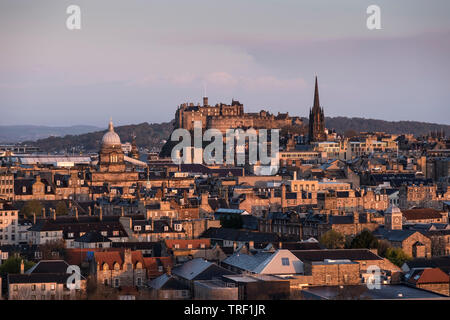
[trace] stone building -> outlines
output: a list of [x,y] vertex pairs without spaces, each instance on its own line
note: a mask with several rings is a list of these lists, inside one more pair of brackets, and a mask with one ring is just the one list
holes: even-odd
[[423,269],[414,269],[409,273],[406,276],[407,281],[405,282],[409,285],[425,290],[430,291],[447,296],[450,296],[450,279],[449,275],[439,268],[427,268]]
[[19,243],[19,238],[18,236],[19,232],[18,217],[19,213],[18,209],[13,206],[12,204],[4,202],[0,202],[0,245],[17,244]]
[[3,168],[0,168],[0,200],[6,200],[10,201],[13,200],[14,194],[14,174]]
[[402,214],[398,207],[392,206],[385,212],[385,225],[375,230],[373,234],[378,238],[388,241],[392,247],[400,248],[409,256],[414,258],[421,257],[431,257],[431,239],[426,236],[422,233],[416,230],[403,230],[403,223]]
[[295,124],[302,125],[301,119],[297,117],[290,117],[287,113],[283,114],[273,115],[266,111],[261,111],[258,113],[244,113],[244,106],[238,101],[233,100],[231,105],[220,103],[214,106],[208,105],[208,97],[203,97],[203,106],[185,103],[179,106],[175,114],[175,128],[183,128],[192,131],[194,128],[194,122],[200,121],[204,130],[213,128],[219,130],[224,134],[227,129],[245,128],[264,129],[270,129],[274,128],[278,129]]
[[98,283],[117,288],[124,286],[134,286],[141,287],[147,282],[147,276],[144,259],[142,255],[141,251],[132,251],[128,248],[122,251],[94,252],[94,260],[96,278]]

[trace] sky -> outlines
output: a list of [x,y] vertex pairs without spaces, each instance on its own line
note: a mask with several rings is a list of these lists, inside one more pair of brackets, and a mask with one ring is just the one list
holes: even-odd
[[[388,120],[410,120],[450,124],[450,0],[306,0],[160,0],[156,1],[146,0],[1,0],[0,8],[0,125],[34,125],[65,126],[85,124],[106,127],[111,116],[116,125],[163,122],[173,119],[177,106],[185,102],[200,103],[205,93],[211,104],[230,103],[233,98],[244,104],[245,111],[254,112],[263,109],[274,113],[283,112],[306,117],[313,102],[314,76],[318,76],[321,103],[327,116],[361,117]],[[366,25],[368,5],[377,4],[381,10],[381,30],[369,30]],[[78,5],[81,10],[81,30],[69,30],[66,26],[68,5]]]

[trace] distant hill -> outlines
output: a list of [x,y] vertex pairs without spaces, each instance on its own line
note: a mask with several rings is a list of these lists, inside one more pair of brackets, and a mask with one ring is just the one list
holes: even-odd
[[[99,151],[101,140],[106,131],[107,130],[103,130],[77,135],[67,135],[63,137],[49,137],[44,139],[40,139],[36,141],[24,141],[23,143],[28,145],[37,146],[44,152],[58,152],[63,151],[72,152],[72,150],[86,152]],[[173,129],[173,122],[169,122],[157,124],[150,124],[145,122],[140,124],[115,127],[115,131],[119,134],[122,143],[131,142],[133,133],[136,135],[136,141],[139,147],[147,148],[150,150],[159,150],[164,143],[163,140],[169,137]]]
[[443,129],[447,135],[450,134],[450,125],[438,124],[413,121],[390,121],[370,119],[360,118],[334,117],[326,117],[325,121],[325,125],[327,128],[334,129],[339,133],[344,133],[349,130],[353,130],[357,132],[373,132],[375,131],[396,134],[404,134],[411,133],[417,136],[420,135],[424,135],[436,130],[440,131]]
[[[416,135],[426,134],[432,131],[440,130],[444,129],[447,135],[450,134],[450,126],[446,125],[420,122],[410,121],[400,121],[396,122],[361,118],[331,117],[326,118],[326,128],[334,129],[339,133],[345,133],[346,131],[353,130],[357,132],[372,131],[383,131],[389,133],[399,134],[412,133]],[[136,140],[139,147],[148,148],[149,150],[158,151],[164,144],[164,140],[168,139],[173,129],[173,121],[170,122],[149,124],[145,122],[137,125],[129,125],[116,127],[115,130],[121,138],[122,143],[126,142],[130,142],[133,132],[137,136]],[[67,135],[63,137],[50,137],[33,141],[24,141],[26,144],[40,147],[43,152],[56,152],[65,151],[72,152],[73,148],[77,151],[82,151],[86,152],[99,150],[101,140],[106,130],[102,130],[78,135]],[[304,118],[306,125],[308,120]]]
[[55,127],[43,126],[21,125],[12,125],[10,126],[0,126],[0,143],[17,143],[25,141],[34,141],[52,136],[77,135],[100,130],[100,128],[93,126],[88,126],[82,125],[67,127]]

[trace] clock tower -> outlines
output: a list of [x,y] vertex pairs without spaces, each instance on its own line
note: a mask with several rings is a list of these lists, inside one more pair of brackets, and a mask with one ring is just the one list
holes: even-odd
[[398,207],[394,205],[392,205],[386,210],[385,215],[385,229],[388,230],[402,230],[402,220],[403,216],[402,213]]

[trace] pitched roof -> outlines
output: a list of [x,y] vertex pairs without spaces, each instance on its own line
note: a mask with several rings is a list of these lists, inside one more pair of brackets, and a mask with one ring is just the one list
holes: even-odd
[[[204,245],[204,248],[208,248],[212,245],[210,239],[205,238],[203,239],[169,239],[165,240],[165,245],[166,243],[167,248],[174,249],[197,249],[202,248],[202,245]],[[175,248],[175,246],[176,245],[179,247]],[[190,245],[191,247],[188,246]]]
[[177,276],[183,278],[187,280],[209,280],[215,277],[219,277],[224,274],[235,274],[211,262],[209,262],[201,258],[196,258],[186,262],[182,265],[173,269],[172,273]]
[[253,241],[256,242],[275,242],[279,241],[279,237],[276,233],[272,233],[254,232],[245,230],[241,230],[228,228],[219,228],[211,227],[204,232],[201,236],[202,238],[206,238],[226,240],[232,241],[243,242]]
[[164,274],[151,281],[149,284],[150,287],[157,290],[188,290],[189,288],[181,281],[170,275]]
[[65,284],[70,274],[50,273],[34,273],[30,274],[8,274],[8,281],[10,284],[29,283],[52,283]]
[[418,209],[414,209],[406,210],[402,211],[403,215],[406,219],[407,220],[413,220],[434,219],[438,219],[442,218],[441,212],[431,208],[416,208]]
[[66,273],[69,266],[69,265],[66,261],[62,260],[42,260],[25,272],[28,274],[35,273],[33,274],[42,273]]
[[418,270],[414,270],[408,280],[409,283],[418,284],[442,283],[450,283],[450,276],[443,271],[439,268],[425,268],[427,269]]
[[88,243],[108,242],[112,242],[109,238],[105,237],[98,232],[87,232],[82,236],[74,240],[77,242]]

